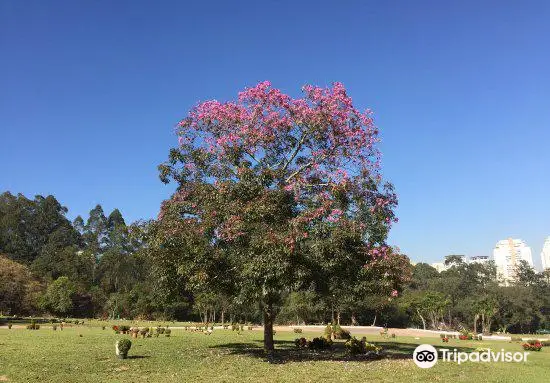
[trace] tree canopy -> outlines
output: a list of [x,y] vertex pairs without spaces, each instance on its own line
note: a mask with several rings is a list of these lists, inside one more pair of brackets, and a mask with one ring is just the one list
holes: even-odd
[[178,187],[172,198],[162,204],[156,229],[155,246],[158,258],[176,260],[178,273],[185,275],[189,288],[210,288],[231,293],[240,300],[251,300],[261,305],[264,318],[264,347],[269,353],[273,348],[272,325],[276,314],[273,307],[280,302],[282,294],[289,286],[300,289],[326,280],[328,274],[345,280],[352,285],[371,262],[393,256],[385,241],[390,226],[396,219],[393,212],[397,199],[391,184],[382,182],[378,149],[378,133],[369,111],[361,112],[354,107],[342,84],[336,83],[330,88],[304,86],[304,98],[294,99],[271,86],[268,81],[240,92],[237,100],[228,102],[209,101],[198,104],[178,125],[179,145],[171,150],[168,162],[159,166],[161,180],[165,182],[176,180]]

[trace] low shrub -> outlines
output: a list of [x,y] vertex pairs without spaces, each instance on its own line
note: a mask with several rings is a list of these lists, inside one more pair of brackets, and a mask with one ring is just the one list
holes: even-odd
[[543,345],[542,346],[546,347],[550,346],[550,340],[543,340],[539,342]]
[[170,337],[171,333],[171,329],[167,328],[164,332],[164,333],[166,337]]
[[379,354],[382,348],[373,344],[368,343],[365,336],[360,340],[354,337],[353,337],[346,341],[345,346],[347,351],[350,355],[354,355],[365,354],[370,353]]
[[7,327],[8,325],[8,329],[11,329],[12,328],[12,324],[10,323],[8,323]]
[[303,337],[301,338],[296,338],[294,342],[296,346],[296,347],[301,348],[306,348],[308,343],[307,339]]
[[117,354],[120,358],[125,359],[131,347],[132,343],[129,339],[125,338],[119,340],[116,344]]
[[55,332],[57,330],[57,326],[58,325],[54,324],[53,323],[52,328]]
[[511,337],[511,341],[514,342],[521,342],[522,340],[522,338],[520,337]]
[[362,354],[366,352],[365,345],[363,342],[354,337],[350,338],[347,342],[346,340],[345,346],[347,351],[350,355],[353,355]]
[[443,341],[441,342],[448,343],[449,342],[449,338],[448,337],[444,337],[440,339]]
[[30,330],[38,330],[40,327],[39,323],[38,325],[33,319],[30,324],[25,327]]
[[295,333],[302,333],[302,329],[300,328],[294,328],[293,331]]
[[333,343],[331,340],[324,337],[317,337],[312,339],[312,341],[308,342],[308,348],[312,350],[322,350],[331,348]]

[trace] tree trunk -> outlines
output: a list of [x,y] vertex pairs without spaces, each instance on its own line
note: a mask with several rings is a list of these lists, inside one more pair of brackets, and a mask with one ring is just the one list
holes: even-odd
[[479,314],[476,314],[474,317],[474,324],[473,328],[474,330],[474,334],[477,334],[477,323]]
[[273,324],[274,320],[273,309],[271,304],[266,304],[263,309],[264,333],[264,350],[268,356],[272,355],[274,350],[273,329]]
[[340,315],[341,317],[340,312],[339,310],[336,312],[337,324],[340,325]]
[[357,321],[355,315],[355,313],[352,313],[351,316],[351,324],[352,326],[356,326],[357,325]]
[[224,318],[225,310],[222,310],[221,313],[221,323],[223,327],[224,324]]
[[377,313],[375,312],[374,320],[373,321],[372,326],[375,326],[376,325],[377,317]]
[[425,318],[421,315],[419,310],[417,308],[417,313],[421,319],[423,324],[423,329],[426,330],[426,322]]

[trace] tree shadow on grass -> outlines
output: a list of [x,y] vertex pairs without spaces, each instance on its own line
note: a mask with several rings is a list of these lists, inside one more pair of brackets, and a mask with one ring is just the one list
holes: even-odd
[[150,358],[150,356],[144,355],[131,355],[126,357],[128,358],[126,359],[141,359]]
[[[263,350],[261,343],[229,343],[212,346],[209,348],[218,349],[223,353],[230,355],[242,355],[255,358],[262,359],[271,363],[275,363],[280,364],[290,362],[321,361],[344,361],[367,362],[383,359],[412,359],[413,353],[418,345],[413,343],[385,342],[373,342],[373,344],[382,347],[383,351],[378,355],[372,353],[352,356],[347,353],[344,345],[344,341],[336,341],[330,350],[320,350],[298,349],[292,341],[275,341],[275,353],[268,358]],[[474,348],[450,346],[434,346],[437,350],[444,349],[448,349],[466,352],[474,351]]]

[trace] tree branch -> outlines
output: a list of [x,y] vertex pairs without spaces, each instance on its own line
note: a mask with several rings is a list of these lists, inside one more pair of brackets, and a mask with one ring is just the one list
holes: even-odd
[[305,140],[308,135],[309,131],[305,132],[303,132],[301,137],[292,154],[285,164],[282,169],[283,173],[285,171],[291,163],[299,152]]

